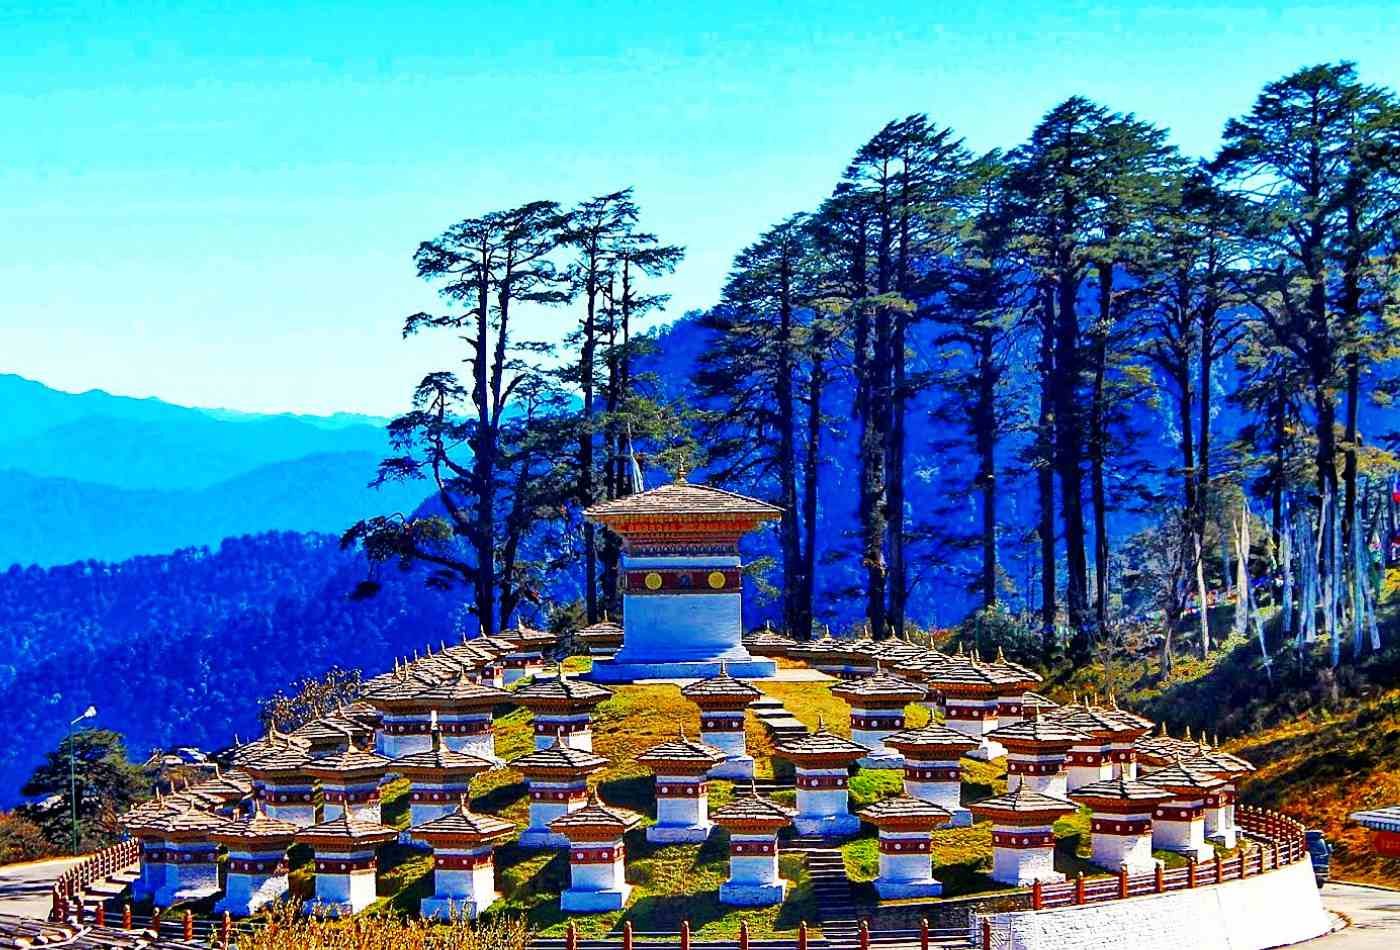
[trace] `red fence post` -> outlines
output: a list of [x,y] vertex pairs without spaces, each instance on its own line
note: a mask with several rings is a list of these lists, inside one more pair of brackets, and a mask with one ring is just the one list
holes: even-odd
[[1214,882],[1219,885],[1224,879],[1223,861],[1218,851],[1214,857]]
[[130,902],[123,903],[122,918],[122,928],[126,930],[132,929],[132,910]]
[[632,950],[633,946],[633,930],[631,921],[629,920],[624,922],[623,935],[623,950]]
[[1165,892],[1165,879],[1163,866],[1159,863],[1154,866],[1154,891],[1159,894]]
[[859,942],[860,950],[869,950],[870,946],[870,933],[867,919],[861,919],[859,926]]
[[1187,885],[1189,889],[1193,889],[1197,887],[1197,861],[1195,856],[1188,857],[1187,873]]
[[1129,895],[1129,871],[1126,864],[1121,864],[1118,875],[1118,897],[1125,900]]
[[1076,875],[1075,886],[1075,903],[1081,905],[1086,902],[1086,897],[1085,878],[1082,871]]
[[1041,910],[1044,906],[1044,885],[1042,880],[1038,878],[1033,881],[1031,890],[1033,910]]
[[574,922],[570,920],[567,927],[565,938],[565,946],[566,950],[577,950],[577,935],[576,926]]
[[921,950],[929,950],[929,926],[928,919],[925,917],[920,919],[920,944]]
[[984,918],[982,921],[982,946],[983,950],[991,950],[991,924],[989,920]]
[[220,936],[220,944],[223,950],[228,950],[231,938],[232,921],[230,911],[224,911],[222,918]]
[[[741,921],[739,931],[739,942],[738,944],[739,950],[749,950],[749,934],[746,922]],[[629,943],[625,950],[631,950]]]
[[191,911],[187,909],[184,914],[183,919],[183,931],[184,939],[188,941],[193,939],[193,916]]
[[680,932],[680,944],[681,950],[690,950],[691,940],[691,934],[690,925],[688,919],[683,919]]
[[797,945],[798,950],[808,950],[808,930],[805,920],[799,922]]
[[106,925],[106,920],[105,903],[100,900],[96,903],[95,914],[95,926],[103,929]]

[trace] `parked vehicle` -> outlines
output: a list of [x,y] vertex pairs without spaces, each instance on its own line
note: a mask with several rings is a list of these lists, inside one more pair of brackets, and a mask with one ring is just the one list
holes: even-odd
[[1324,832],[1319,829],[1308,829],[1306,833],[1306,841],[1309,857],[1312,864],[1316,884],[1319,889],[1326,883],[1329,877],[1332,849],[1330,843],[1326,839]]

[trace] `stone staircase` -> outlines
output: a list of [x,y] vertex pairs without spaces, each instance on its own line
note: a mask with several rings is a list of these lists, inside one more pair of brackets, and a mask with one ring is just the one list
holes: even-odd
[[774,740],[781,740],[807,734],[809,729],[789,711],[778,698],[766,695],[750,704],[749,709],[766,729]]
[[823,934],[831,948],[851,948],[859,945],[859,926],[849,880],[847,876],[840,846],[842,842],[814,837],[798,837],[783,846],[788,850],[804,853],[813,892],[818,904]]

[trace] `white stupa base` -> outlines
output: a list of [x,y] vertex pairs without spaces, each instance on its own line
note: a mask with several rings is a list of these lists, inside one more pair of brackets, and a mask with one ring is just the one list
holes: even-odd
[[802,836],[844,837],[856,834],[860,829],[860,821],[858,817],[848,813],[834,815],[814,816],[798,815],[793,822],[795,830]]
[[595,913],[619,910],[624,906],[631,889],[631,885],[623,884],[617,887],[600,890],[578,890],[571,888],[561,893],[560,904],[562,911],[573,913]]
[[1000,743],[983,737],[978,747],[967,753],[968,758],[981,761],[989,761],[1006,756],[1007,750]]
[[1238,843],[1238,829],[1232,827],[1215,830],[1207,830],[1206,835],[1207,840],[1212,843],[1228,849],[1234,849]]
[[754,760],[752,756],[746,755],[730,757],[710,769],[706,776],[712,779],[723,779],[735,781],[746,781],[754,777]]
[[649,842],[660,844],[697,844],[705,842],[711,834],[713,827],[712,823],[707,822],[703,824],[689,825],[651,825],[646,830],[646,837]]
[[235,917],[251,916],[264,906],[286,896],[288,889],[288,876],[283,874],[264,877],[260,876],[229,874],[224,896],[216,902],[213,909],[216,914],[228,913]]
[[219,893],[219,887],[217,883],[211,884],[185,886],[176,888],[167,887],[156,891],[153,897],[153,901],[156,906],[167,907],[178,903],[199,901]]
[[874,883],[877,892],[881,899],[889,900],[893,899],[916,898],[938,896],[943,891],[941,882],[931,877],[922,880],[904,881],[883,881],[877,878]]
[[767,884],[739,883],[728,881],[721,884],[719,890],[719,901],[724,904],[736,906],[769,906],[782,903],[785,899],[788,884],[786,880],[780,879],[772,883]]
[[776,675],[776,664],[773,660],[761,658],[639,662],[625,660],[620,654],[614,658],[595,660],[589,673],[580,677],[601,683],[625,683],[654,679],[703,679],[718,675],[722,661],[729,675],[739,678],[770,678]]
[[500,893],[493,893],[485,901],[475,901],[464,898],[447,898],[431,897],[423,898],[420,903],[420,916],[426,919],[437,919],[443,921],[462,918],[475,919],[479,914],[497,901],[500,897]]
[[528,829],[520,835],[517,843],[520,847],[528,849],[567,849],[570,845],[568,838],[561,834],[544,830]]
[[1182,845],[1165,847],[1158,849],[1182,855],[1187,858],[1194,857],[1198,863],[1212,861],[1216,854],[1215,848],[1208,844]]

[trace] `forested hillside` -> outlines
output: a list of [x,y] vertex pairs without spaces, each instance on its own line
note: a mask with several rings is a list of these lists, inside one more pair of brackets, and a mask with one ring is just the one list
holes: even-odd
[[359,556],[341,552],[334,536],[278,533],[227,539],[215,548],[189,548],[167,556],[141,557],[117,564],[86,562],[46,569],[13,567],[0,573],[0,708],[7,709],[7,739],[0,747],[0,804],[11,803],[37,760],[63,737],[68,720],[89,703],[97,705],[100,725],[125,734],[131,754],[142,758],[152,747],[185,744],[222,748],[236,731],[246,736],[258,731],[257,702],[301,677],[320,674],[333,665],[384,669],[398,656],[438,639],[460,637],[460,598],[424,589],[420,578],[385,571],[377,598],[353,601],[349,595],[365,572]]

